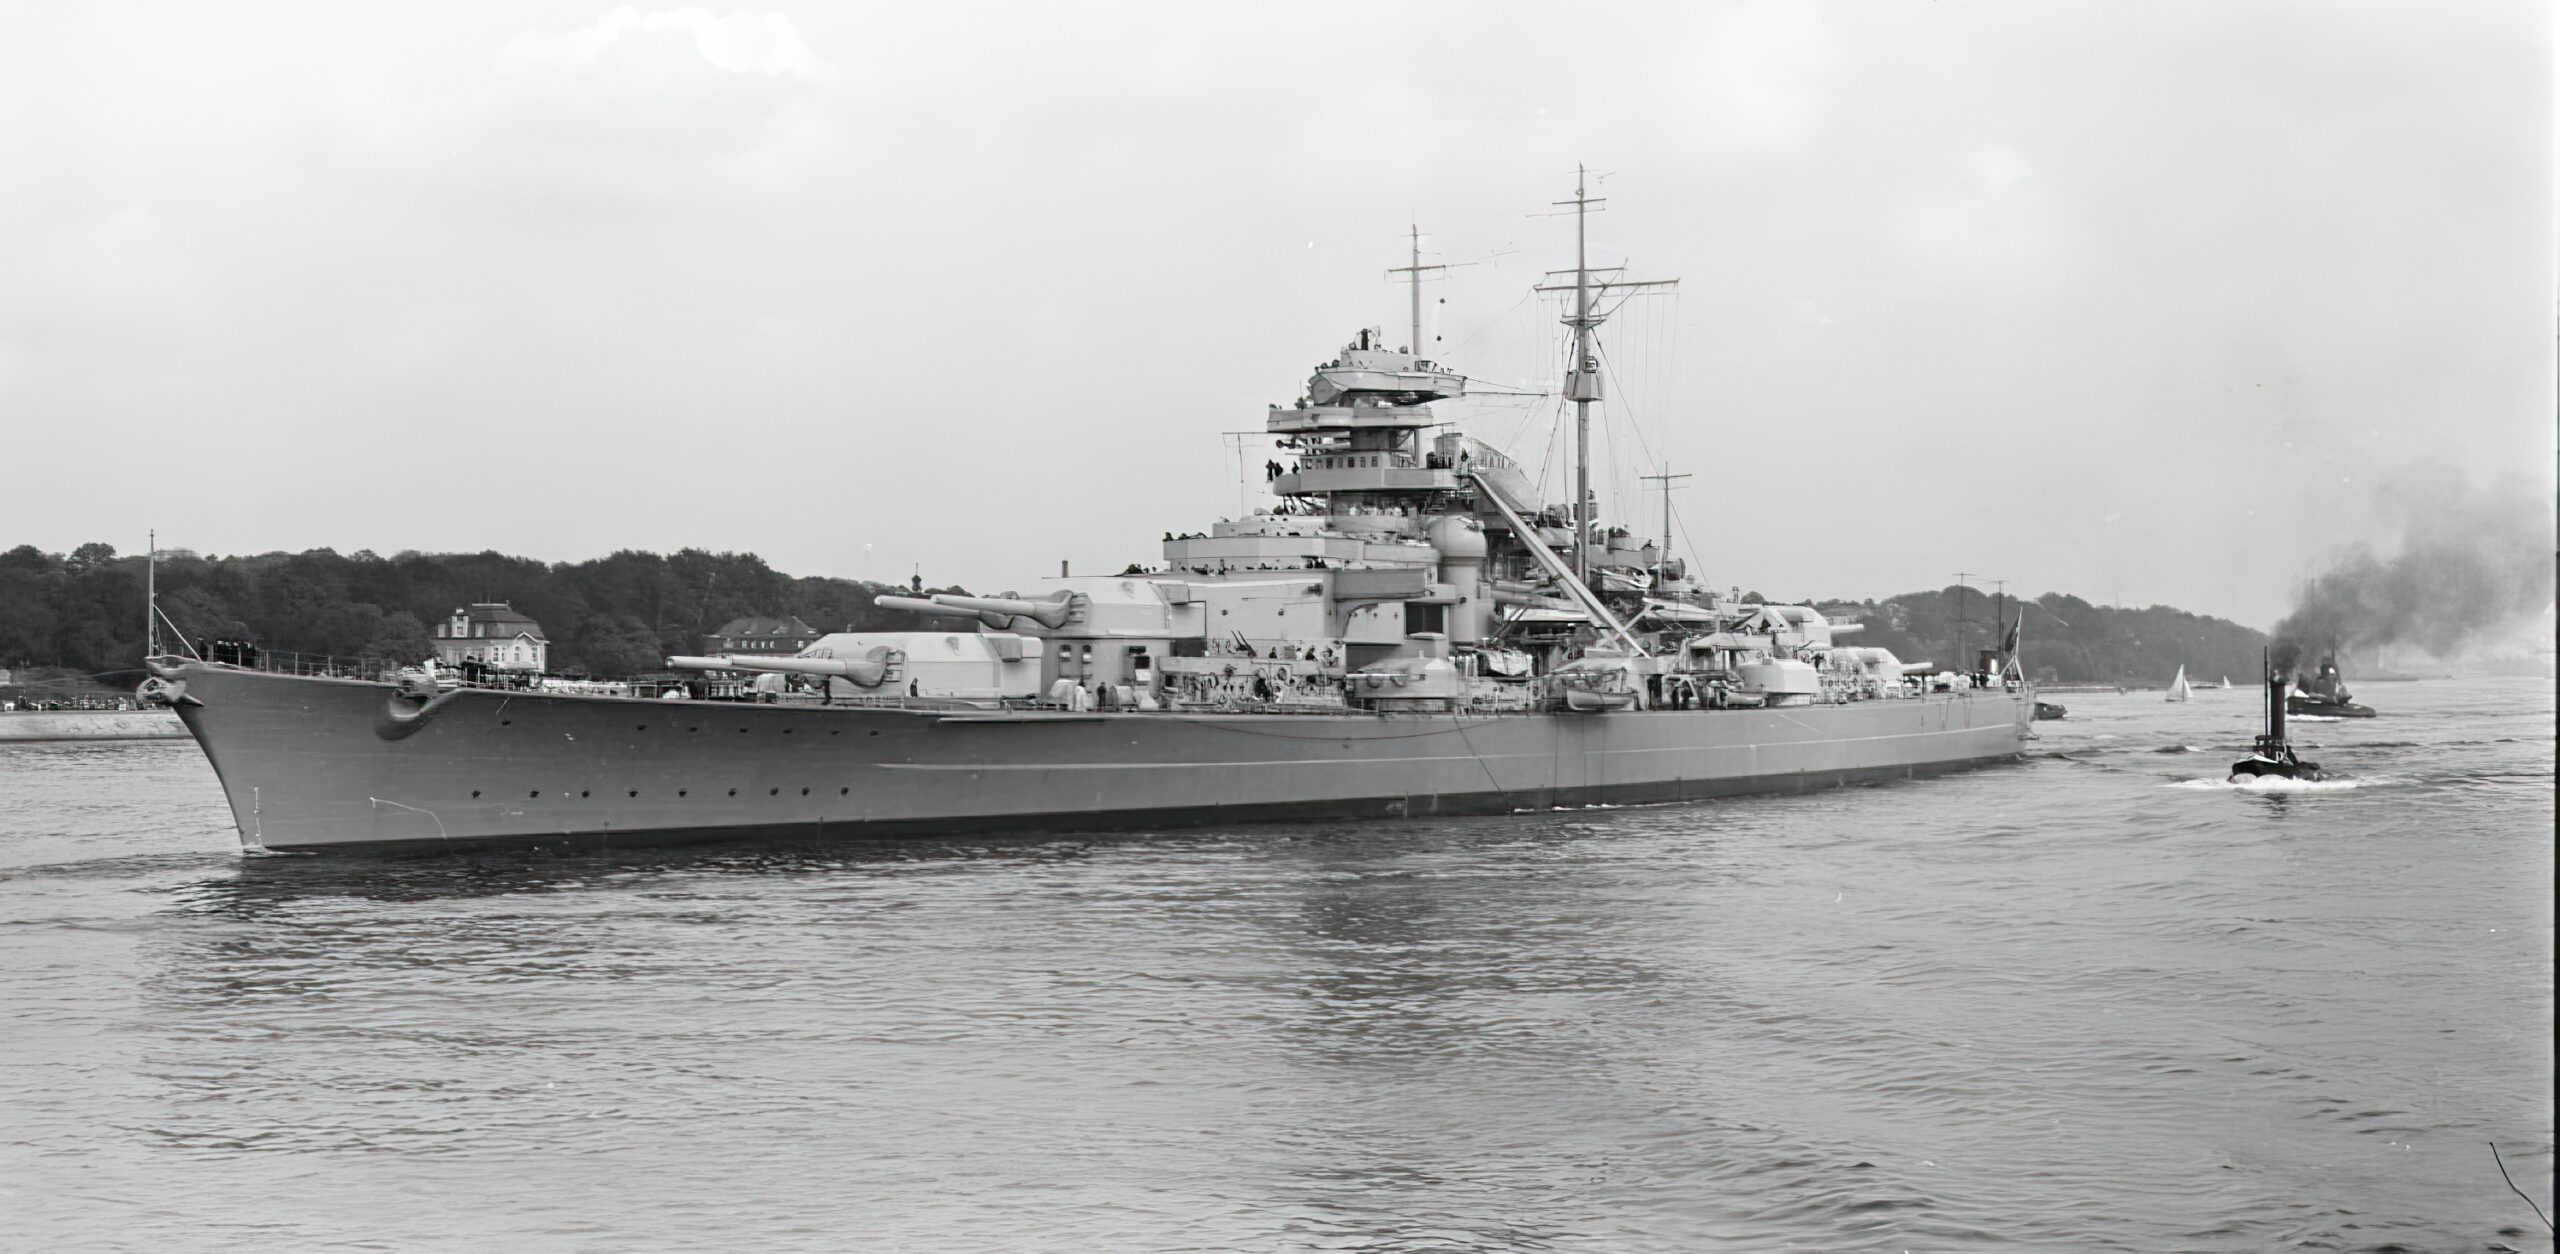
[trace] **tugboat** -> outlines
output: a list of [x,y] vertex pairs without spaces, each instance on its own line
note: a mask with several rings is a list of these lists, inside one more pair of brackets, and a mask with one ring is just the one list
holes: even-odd
[[2287,710],[2290,714],[2335,718],[2371,718],[2377,716],[2377,710],[2354,702],[2342,679],[2333,646],[2323,657],[2316,673],[2309,678],[2299,680],[2298,688],[2287,700]]
[[[2029,740],[2036,693],[2005,646],[1988,683],[1934,691],[1888,650],[1844,643],[1856,627],[1804,606],[1723,597],[1667,550],[1594,518],[1589,424],[1606,376],[1596,336],[1619,299],[1672,281],[1633,282],[1589,263],[1578,229],[1573,267],[1539,290],[1570,297],[1562,394],[1573,406],[1573,499],[1551,503],[1508,457],[1433,411],[1469,381],[1424,356],[1419,317],[1402,349],[1371,327],[1322,361],[1294,404],[1268,407],[1267,505],[1197,532],[1165,534],[1160,563],[1057,578],[995,595],[882,595],[876,604],[941,620],[932,630],[827,634],[794,656],[671,657],[669,666],[713,676],[762,675],[761,701],[714,700],[709,685],[629,696],[502,688],[422,674],[290,674],[245,661],[155,654],[151,696],[176,709],[218,773],[244,846],[296,850],[1058,830],[1484,813],[1808,791],[2017,761]],[[1809,432],[1780,472],[1818,484],[1825,444]],[[1576,219],[1596,202],[1576,187]]]
[[2266,731],[2255,739],[2252,755],[2232,764],[2229,782],[2240,783],[2260,778],[2275,777],[2310,782],[2322,780],[2325,776],[2317,763],[2301,760],[2290,747],[2286,732],[2286,716],[2290,701],[2287,694],[2288,677],[2284,669],[2275,664],[2270,649],[2264,667],[2266,682]]

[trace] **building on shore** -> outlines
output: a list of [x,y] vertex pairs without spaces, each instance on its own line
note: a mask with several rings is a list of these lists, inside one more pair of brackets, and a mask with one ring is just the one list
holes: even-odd
[[817,640],[822,634],[795,616],[770,617],[752,616],[733,619],[704,636],[704,653],[716,656],[722,654],[757,654],[787,656],[797,654]]
[[496,669],[537,672],[546,670],[548,642],[534,619],[513,610],[507,602],[479,603],[457,609],[434,629],[435,657],[440,666],[474,662]]

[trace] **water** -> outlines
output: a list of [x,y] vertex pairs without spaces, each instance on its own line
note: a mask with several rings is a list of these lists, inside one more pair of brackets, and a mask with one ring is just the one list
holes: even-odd
[[2548,1248],[2539,1223],[2500,1180],[2485,1141],[2546,1207],[2553,1159],[2553,702],[2547,682],[2370,684],[2385,719],[2305,728],[2305,749],[2354,786],[2262,794],[2219,782],[2253,730],[2254,692],[2060,696],[2072,708],[2025,766],[1824,796],[1374,825],[1306,825],[1109,838],[721,849],[583,858],[243,858],[203,760],[188,742],[0,749],[0,1227],[22,1248],[540,1248],[2185,1249]]

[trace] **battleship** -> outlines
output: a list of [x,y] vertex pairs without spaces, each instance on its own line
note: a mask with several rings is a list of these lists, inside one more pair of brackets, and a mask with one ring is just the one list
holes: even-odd
[[1907,779],[2017,760],[2032,737],[2035,697],[2011,650],[1965,676],[1850,643],[1858,627],[1815,610],[1719,593],[1670,552],[1668,482],[1662,543],[1602,524],[1592,503],[1591,416],[1610,380],[1596,339],[1616,303],[1662,284],[1591,266],[1582,221],[1594,199],[1576,186],[1574,265],[1539,286],[1562,303],[1570,348],[1557,394],[1573,406],[1573,500],[1547,502],[1519,463],[1434,410],[1467,394],[1469,378],[1424,354],[1418,291],[1409,341],[1365,328],[1317,367],[1295,402],[1268,408],[1267,506],[1163,541],[1161,560],[1113,575],[1068,575],[998,595],[881,596],[941,630],[830,633],[793,656],[679,655],[668,666],[707,681],[659,690],[462,677],[428,664],[372,673],[202,658],[154,647],[142,696],[175,709],[216,770],[244,846],[283,851],[1146,828],[1269,820],[1354,820],[1706,800]]

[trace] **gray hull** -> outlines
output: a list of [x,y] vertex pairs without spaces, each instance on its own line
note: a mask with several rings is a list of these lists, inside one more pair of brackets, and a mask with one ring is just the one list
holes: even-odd
[[183,718],[219,774],[245,845],[276,850],[743,836],[845,836],[1150,826],[1318,817],[1385,817],[1684,800],[1908,777],[2016,759],[2031,734],[2032,693],[1993,693],[1760,710],[1481,715],[1333,715],[997,712],[670,702],[464,690],[405,723],[390,685],[188,664]]

